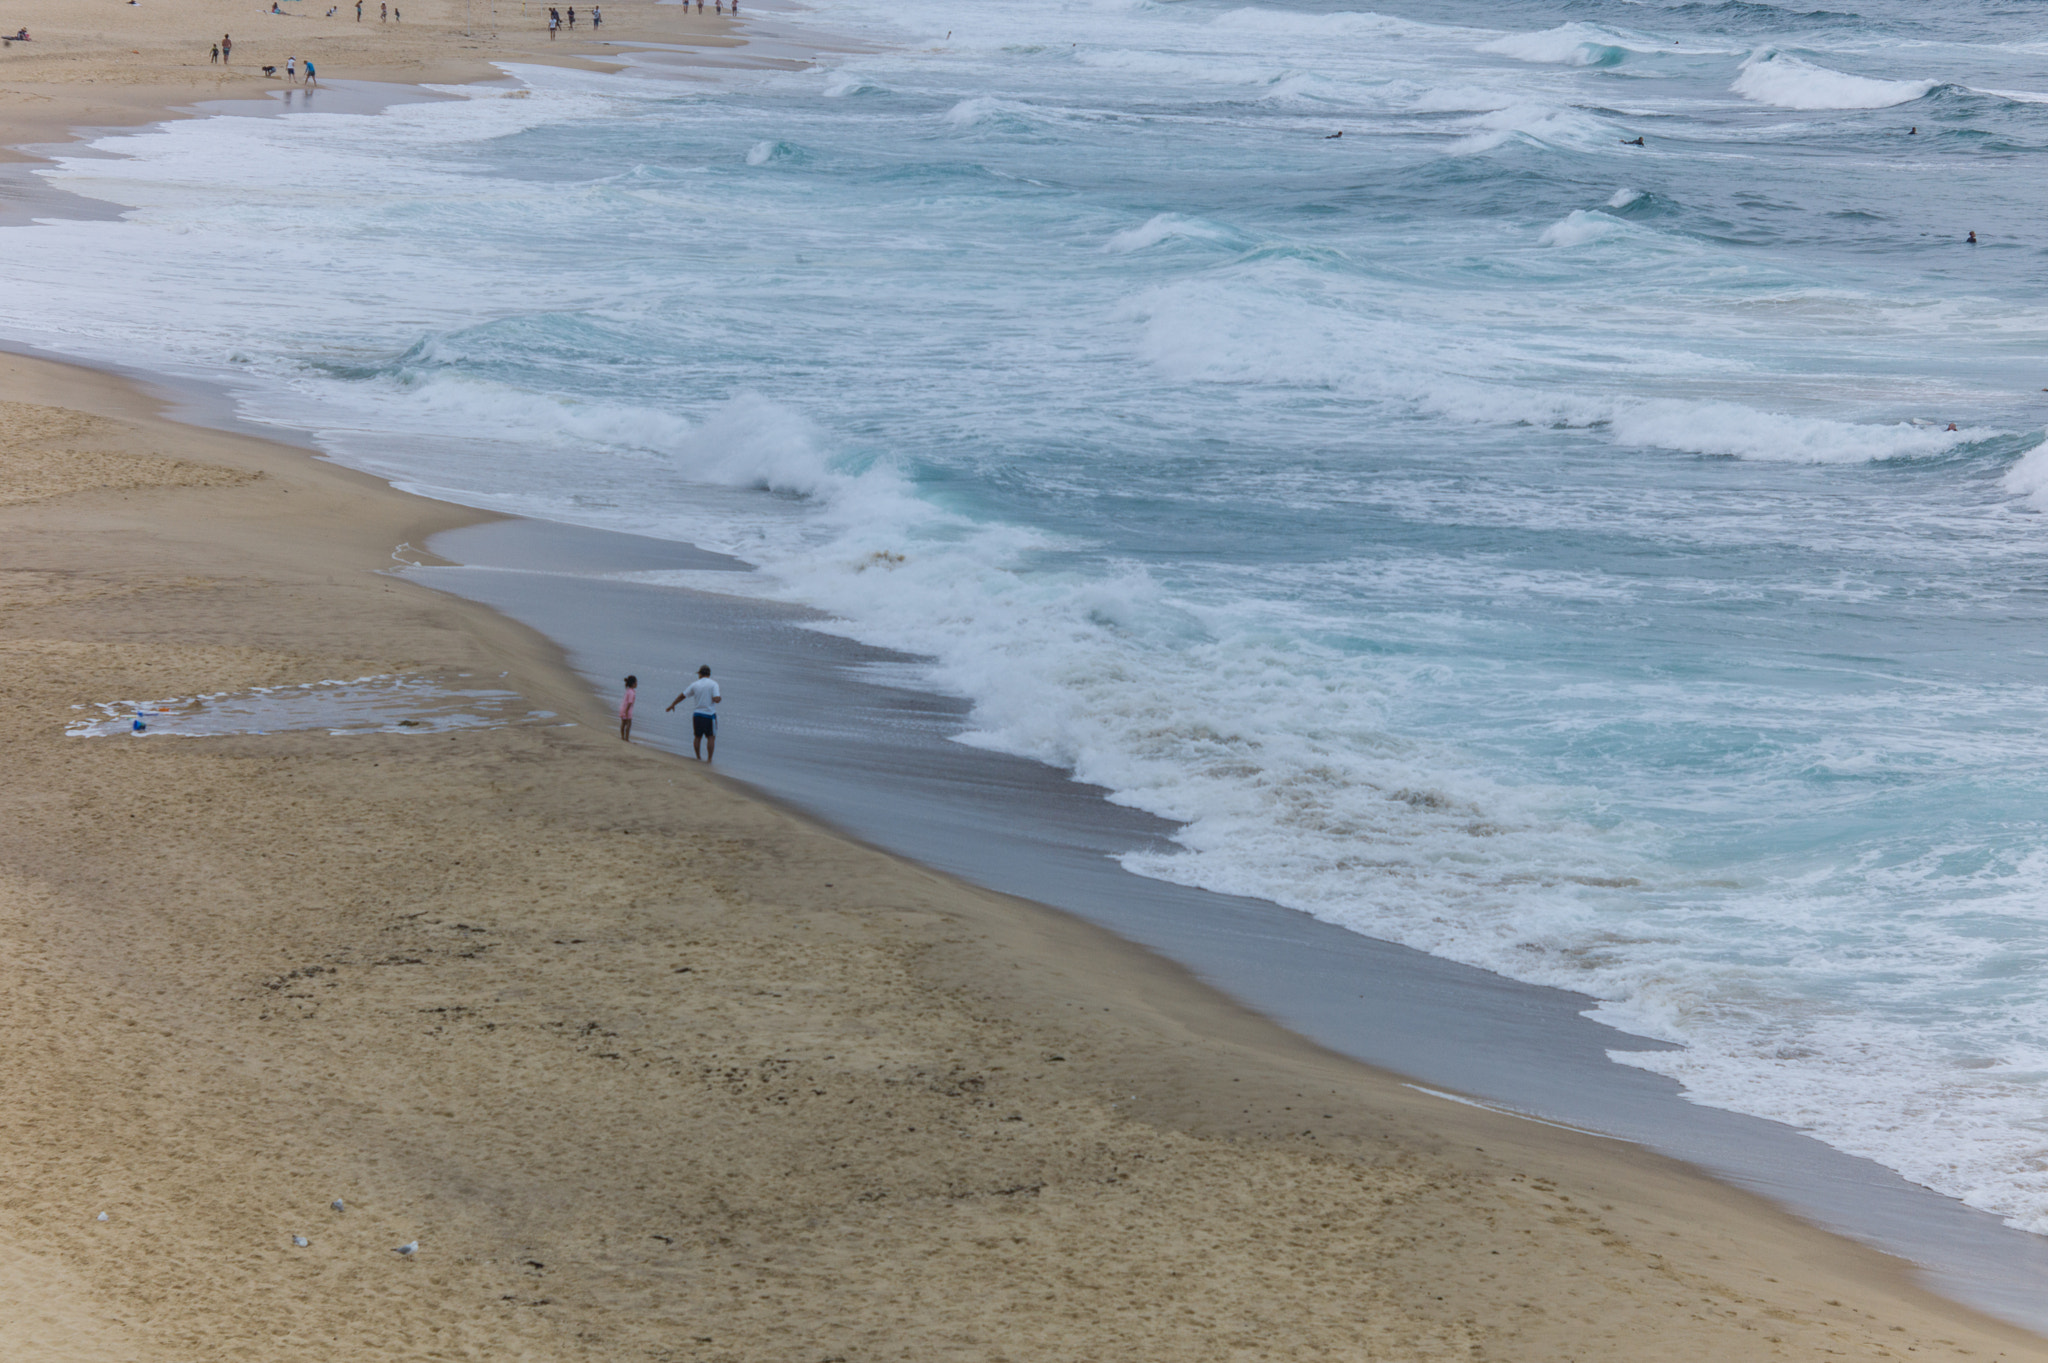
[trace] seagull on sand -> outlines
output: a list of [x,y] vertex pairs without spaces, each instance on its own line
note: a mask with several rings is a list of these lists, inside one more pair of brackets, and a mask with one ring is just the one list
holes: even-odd
[[337,1198],[331,1204],[331,1208],[336,1212],[342,1212],[345,1208],[345,1202],[341,1199]]
[[292,1238],[294,1246],[302,1248],[308,1247],[309,1241],[305,1236],[295,1234]]
[[403,1246],[395,1248],[394,1252],[402,1256],[410,1256],[416,1253],[419,1247],[419,1242],[416,1240]]

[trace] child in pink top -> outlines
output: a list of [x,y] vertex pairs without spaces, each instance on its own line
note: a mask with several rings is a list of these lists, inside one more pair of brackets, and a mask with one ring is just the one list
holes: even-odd
[[637,676],[629,675],[624,680],[625,690],[619,707],[620,731],[622,740],[629,741],[635,703],[637,696]]

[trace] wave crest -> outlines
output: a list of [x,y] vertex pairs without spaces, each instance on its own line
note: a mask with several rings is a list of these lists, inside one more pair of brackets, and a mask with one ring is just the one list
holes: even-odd
[[1745,60],[1730,90],[1744,98],[1786,109],[1812,111],[1886,108],[1923,98],[1941,82],[1933,80],[1887,80],[1844,73],[1768,49],[1760,49]]

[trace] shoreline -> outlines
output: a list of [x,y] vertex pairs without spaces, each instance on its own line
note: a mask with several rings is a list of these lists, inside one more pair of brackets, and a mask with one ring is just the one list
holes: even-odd
[[[364,1291],[403,1329],[361,1339],[370,1356],[413,1357],[402,1330],[437,1329],[519,1357],[637,1357],[660,1339],[715,1342],[676,1356],[735,1359],[801,1343],[886,1358],[883,1340],[970,1338],[1019,1358],[1115,1347],[1141,1357],[1229,1356],[1241,1348],[1404,1357],[1811,1357],[1845,1342],[1871,1356],[2043,1355],[2044,1341],[1918,1287],[1909,1268],[1649,1151],[1435,1097],[1301,1039],[1100,928],[849,842],[661,752],[618,746],[605,714],[550,641],[489,611],[384,575],[392,544],[491,516],[414,497],[290,447],[162,422],[133,388],[93,372],[8,358],[0,368],[8,399],[107,414],[99,443],[259,476],[166,487],[106,480],[121,462],[27,461],[70,487],[7,508],[10,581],[26,568],[62,585],[6,603],[15,779],[1,876],[13,1015],[0,1162],[43,1172],[0,1196],[1,1254],[35,1268],[36,1320],[74,1326],[80,1300],[163,1358],[216,1356],[231,1324],[270,1339],[335,1341]],[[423,736],[293,733],[171,744],[63,737],[69,703],[388,671],[485,675],[568,720]],[[412,1236],[450,1256],[424,1274],[388,1251]],[[294,1257],[293,1226],[310,1226],[321,1253]],[[151,812],[141,844],[123,805]],[[333,1195],[361,1212],[321,1219]]]
[[[2047,1323],[2035,1286],[2048,1271],[2048,1242],[1788,1126],[1690,1101],[1677,1081],[1613,1061],[1609,1052],[1671,1048],[1588,1018],[1593,997],[1508,978],[1335,926],[1267,901],[1217,893],[1134,875],[1118,863],[1129,852],[1167,845],[1173,824],[1118,804],[1057,768],[951,741],[969,722],[963,704],[886,679],[917,660],[815,630],[816,614],[705,586],[684,588],[619,574],[746,569],[747,565],[685,544],[516,518],[438,533],[423,548],[450,565],[404,569],[411,579],[502,612],[557,642],[595,695],[624,668],[682,677],[705,655],[744,699],[720,769],[727,778],[852,838],[970,883],[1077,916],[1180,965],[1209,986],[1312,1042],[1447,1097],[1649,1148],[1768,1199],[1812,1223],[1909,1260],[1954,1297],[2036,1329]],[[636,739],[686,756],[684,726],[657,713],[636,729]]]
[[[1438,1148],[1482,1137],[1491,1149],[1508,1148],[1546,1158],[1558,1157],[1582,1178],[1605,1178],[1604,1167],[1616,1160],[1612,1149],[1584,1136],[1543,1137],[1519,1130],[1531,1124],[1480,1109],[1471,1114],[1444,1111],[1449,1105],[1436,1097],[1397,1093],[1402,1086],[1399,1077],[1358,1067],[1239,1008],[1170,965],[1074,921],[1063,919],[1040,908],[936,877],[915,864],[886,859],[896,875],[914,883],[929,881],[940,885],[947,901],[985,899],[1001,907],[993,916],[1003,920],[997,928],[982,927],[1005,937],[1028,936],[1059,941],[1063,948],[1050,965],[1041,964],[1055,979],[1074,974],[1103,973],[1099,962],[1082,958],[1113,956],[1117,964],[1106,973],[1120,990],[1135,978],[1141,981],[1149,1006],[1158,1016],[1172,1019],[1178,1035],[1193,1035],[1198,1041],[1180,1040],[1181,1048],[1228,1039],[1237,1050],[1239,1063],[1254,1055],[1245,1073],[1226,1076],[1234,1084],[1253,1078],[1252,1069],[1267,1074],[1277,1054],[1286,1069],[1372,1095],[1371,1116],[1383,1122],[1389,1120],[1427,1133],[1414,1145],[1434,1156]],[[458,629],[499,659],[517,657],[518,689],[537,702],[552,705],[587,727],[603,727],[602,711],[568,667],[561,645],[478,608],[455,612],[462,618]],[[67,380],[52,375],[48,365],[10,366],[8,395],[17,396],[25,384],[45,395],[53,393],[75,399],[80,408],[119,412],[120,419],[155,421],[148,413],[156,404],[118,381],[73,375]],[[1141,1120],[1157,1122],[1163,1130],[1200,1138],[1213,1134],[1203,1123],[1213,1123],[1233,1141],[1299,1139],[1278,1134],[1279,1113],[1260,1114],[1270,1126],[1247,1133],[1221,1121],[1213,1103],[1188,1103],[1166,1086],[1158,1092],[1145,1092]],[[1912,1308],[1941,1319],[1949,1304],[1906,1283],[1906,1270],[1893,1260],[1847,1245],[1834,1255],[1820,1255],[1834,1267],[1848,1264],[1849,1277],[1876,1291],[1872,1301],[1906,1300]],[[1648,1155],[1619,1160],[1633,1176],[1655,1186],[1662,1197],[1684,1201],[1687,1197],[1707,1204],[1745,1197],[1703,1176]],[[374,478],[325,464],[353,487],[349,495],[361,506],[388,498],[419,503],[411,513],[422,527],[445,519],[448,524],[477,523],[497,519],[491,512],[461,511],[396,491]],[[1786,1224],[1764,1227],[1761,1238],[1793,1244],[1806,1235],[1834,1245],[1834,1239],[1752,1199],[1731,1215],[1742,1221],[1744,1232],[1758,1229],[1752,1218],[1777,1219]],[[280,463],[286,453],[306,464],[304,453],[265,439],[259,443],[280,452],[265,456],[264,478],[275,484],[292,481]],[[995,967],[985,960],[954,964],[953,968],[974,977],[975,986],[999,998],[988,977]],[[2039,1347],[2040,1341],[2026,1334],[2012,1334],[1993,1323],[1992,1335],[2007,1349]],[[778,826],[777,835],[845,847],[833,835],[811,828],[795,835]],[[182,437],[189,443],[204,443],[209,437],[226,440],[238,447],[255,442],[245,435],[215,436],[214,432],[196,431]],[[1125,1001],[1100,983],[1083,1004],[1068,1000],[1068,1006],[1098,1007],[1100,999],[1115,998],[1112,1009]],[[64,495],[88,502],[110,496],[97,485],[91,483]],[[177,498],[230,499],[242,493],[209,489],[201,493],[177,493]],[[296,735],[283,741],[293,749],[316,750],[322,741]],[[1987,1323],[1964,1308],[1955,1308],[1971,1330],[1983,1330]],[[730,784],[713,777],[706,784],[727,799],[735,799]],[[782,817],[765,806],[749,812],[749,819],[774,821]],[[46,507],[35,519],[61,521],[63,512]],[[574,747],[579,740],[551,735],[547,741]],[[368,540],[352,546],[357,556],[371,555]],[[1330,1105],[1340,1108],[1359,1095],[1347,1094],[1341,1103],[1334,1093]],[[1120,1059],[1104,1058],[1110,1069],[1121,1069]],[[255,740],[222,740],[249,748]],[[1648,1256],[1669,1262],[1677,1257],[1667,1253]],[[125,500],[136,496],[132,491],[113,494]],[[1922,1351],[1940,1346],[1922,1340]],[[71,400],[48,404],[71,408]],[[1501,1357],[1532,1356],[1509,1351]],[[973,956],[971,951],[954,951],[955,956]],[[1816,1252],[1811,1245],[1801,1244],[1803,1252]],[[676,772],[665,779],[685,780]],[[1120,1074],[1111,1086],[1122,1087]],[[1573,1348],[1581,1348],[1584,1342],[1574,1339]],[[853,848],[860,855],[880,855]],[[1646,1328],[1640,1320],[1630,1330]],[[1749,1237],[1737,1233],[1736,1243]],[[366,487],[374,482],[381,493]],[[595,755],[578,753],[579,760]]]

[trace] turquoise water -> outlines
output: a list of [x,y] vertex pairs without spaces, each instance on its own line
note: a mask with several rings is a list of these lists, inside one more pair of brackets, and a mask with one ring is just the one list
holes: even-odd
[[2048,930],[2044,355],[2041,157],[2048,144],[2048,21],[2017,7],[1462,3],[1367,12],[1304,4],[1068,2],[970,14],[925,0],[838,0],[764,30],[860,36],[877,49],[801,72],[733,71],[689,82],[660,50],[619,76],[515,67],[515,84],[379,113],[209,119],[106,140],[50,173],[62,187],[132,206],[125,220],[12,229],[0,325],[22,340],[228,384],[247,418],[310,429],[335,457],[465,502],[697,542],[762,564],[757,591],[834,610],[853,636],[933,656],[927,682],[974,700],[972,742],[1044,759],[1186,826],[1173,853],[1131,858],[1138,873],[1273,899],[1360,931],[1600,998],[1603,1020],[1686,1047],[1626,1058],[1678,1077],[1695,1099],[1786,1121],[2034,1230],[2048,1230]]

